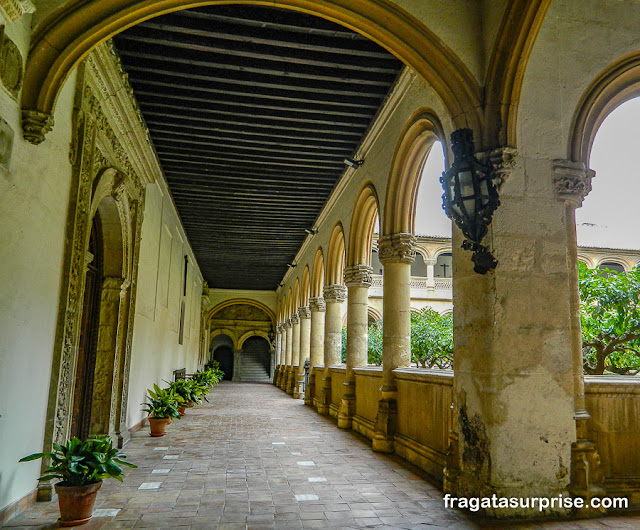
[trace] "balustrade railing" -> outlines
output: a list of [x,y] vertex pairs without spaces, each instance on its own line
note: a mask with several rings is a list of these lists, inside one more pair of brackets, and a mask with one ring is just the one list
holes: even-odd
[[[434,278],[434,289],[437,291],[447,291],[452,289],[452,278]],[[428,289],[427,281],[427,277],[411,277],[411,289],[417,289],[424,290]],[[372,275],[372,281],[371,288],[383,288],[383,275]]]

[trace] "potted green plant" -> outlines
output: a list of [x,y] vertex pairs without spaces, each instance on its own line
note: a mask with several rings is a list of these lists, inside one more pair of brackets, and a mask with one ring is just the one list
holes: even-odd
[[111,437],[95,435],[84,441],[74,437],[63,446],[53,443],[53,452],[32,454],[21,459],[20,462],[30,461],[46,457],[50,459],[50,463],[39,480],[48,480],[56,478],[60,480],[55,486],[59,501],[60,517],[59,521],[60,526],[75,526],[87,523],[91,519],[97,493],[101,486],[103,478],[114,478],[122,482],[122,465],[134,468],[138,467],[123,460],[126,456],[118,453],[118,449],[113,447]]
[[170,387],[176,395],[179,395],[182,399],[186,407],[190,407],[201,402],[206,389],[194,379],[187,380],[183,379],[180,379],[174,382],[169,383]]
[[162,389],[155,383],[153,390],[148,389],[149,402],[142,403],[144,411],[149,413],[150,436],[157,437],[165,435],[166,426],[170,423],[172,418],[180,418],[179,407],[183,400],[181,396],[175,393],[172,388]]

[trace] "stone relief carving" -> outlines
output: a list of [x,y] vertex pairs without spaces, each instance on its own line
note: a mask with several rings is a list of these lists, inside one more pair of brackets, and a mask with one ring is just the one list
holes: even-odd
[[300,319],[310,319],[311,317],[311,310],[309,306],[299,307],[298,314]]
[[348,287],[369,287],[372,283],[372,272],[373,270],[371,266],[363,265],[346,266],[344,273],[345,283]]
[[333,302],[344,302],[347,297],[347,288],[343,285],[336,284],[332,285],[325,285],[323,291],[324,299],[326,303]]
[[290,319],[292,325],[301,323],[300,322],[300,318],[297,313],[293,313]]
[[309,306],[311,311],[325,312],[326,310],[326,304],[323,297],[312,297],[309,301]]
[[554,161],[554,183],[556,198],[560,200],[572,201],[576,207],[581,206],[583,201],[591,190],[592,186],[591,182],[595,175],[595,171],[589,169],[581,162],[574,162],[560,159]]
[[416,251],[416,238],[413,234],[405,233],[399,233],[395,234],[383,236],[378,240],[379,256],[380,263],[406,263],[410,264],[414,262]]
[[31,0],[0,0],[0,7],[6,14],[10,21],[14,22],[20,19],[25,14],[29,14],[35,12],[35,7]]
[[4,26],[0,26],[0,81],[13,97],[17,98],[21,87],[24,73],[23,62],[23,58],[17,46],[4,32]]

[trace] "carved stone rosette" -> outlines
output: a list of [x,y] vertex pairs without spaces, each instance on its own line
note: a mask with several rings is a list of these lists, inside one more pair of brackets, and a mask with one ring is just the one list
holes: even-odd
[[414,262],[416,253],[416,238],[413,234],[405,233],[398,233],[384,236],[379,239],[378,245],[379,251],[379,259],[382,264],[391,263],[404,263],[411,264]]
[[325,312],[326,310],[326,305],[325,301],[323,297],[312,297],[309,301],[309,306],[311,311],[314,312]]
[[293,313],[290,319],[292,325],[299,324],[300,322],[300,318],[297,313]]
[[584,200],[591,190],[592,186],[591,182],[595,175],[595,171],[589,169],[581,162],[576,162],[560,159],[554,161],[554,183],[556,198],[560,200],[568,201],[574,204],[576,208],[581,206]]
[[325,285],[323,291],[324,299],[326,303],[341,303],[345,301],[347,297],[347,290],[346,286],[338,284],[334,284],[332,285]]
[[310,319],[311,317],[311,310],[309,306],[304,306],[299,308],[298,313],[300,319]]
[[355,265],[346,267],[344,273],[345,284],[349,287],[370,287],[372,283],[372,277],[373,267],[366,265]]

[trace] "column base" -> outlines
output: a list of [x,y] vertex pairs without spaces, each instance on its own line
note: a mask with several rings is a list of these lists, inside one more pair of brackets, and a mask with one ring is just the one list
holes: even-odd
[[457,482],[459,470],[458,467],[458,436],[456,432],[450,430],[449,435],[449,442],[446,454],[446,464],[443,473],[443,492],[453,495],[457,495]]
[[572,463],[571,461],[572,472],[571,483],[569,489],[573,497],[581,497],[589,507],[584,507],[576,510],[574,515],[579,518],[585,518],[600,517],[606,513],[606,509],[602,508],[595,509],[590,507],[592,498],[606,496],[606,492],[602,486],[603,478],[600,469],[600,457],[598,453],[596,444],[587,440],[578,440],[572,444]]
[[355,395],[351,395],[347,396],[343,396],[338,414],[338,427],[344,429],[352,429],[352,423],[353,417],[355,410]]
[[317,408],[318,413],[322,415],[329,415],[330,410],[331,396],[331,376],[322,378],[323,386],[321,390],[321,394],[318,399]]
[[278,376],[279,376],[280,368],[278,365],[275,369],[273,376],[273,383],[276,387],[277,386]]
[[376,420],[375,431],[372,443],[372,448],[374,452],[389,453],[393,453],[395,449],[395,434],[397,426],[397,403],[395,399],[385,398],[378,401],[378,410]]
[[305,402],[305,405],[312,406],[314,405],[315,387],[315,379],[314,375],[310,372],[308,384],[305,389],[305,394],[304,398]]
[[296,375],[295,373],[296,381],[294,391],[294,398],[299,399],[303,399],[305,396],[304,391],[303,393],[301,389],[303,388],[304,382],[304,373],[297,373]]
[[289,395],[293,396],[294,392],[295,382],[295,377],[296,373],[295,371],[295,367],[292,367],[291,371],[288,372],[286,391]]

